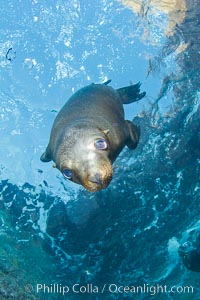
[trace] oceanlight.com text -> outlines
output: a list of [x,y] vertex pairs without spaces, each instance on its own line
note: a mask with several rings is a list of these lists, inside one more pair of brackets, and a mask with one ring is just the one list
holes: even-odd
[[152,296],[159,294],[193,294],[195,289],[191,286],[173,286],[169,287],[166,285],[158,285],[160,284],[152,285],[146,284],[135,286],[137,285],[129,285],[131,286],[123,285],[118,285],[114,283],[105,284],[101,285],[96,285],[91,283],[89,284],[83,285],[76,283],[71,285],[53,284],[48,284],[40,283],[36,285],[36,293],[41,294],[59,294],[64,296],[69,293],[80,294],[127,294],[131,295],[138,294],[148,294]]

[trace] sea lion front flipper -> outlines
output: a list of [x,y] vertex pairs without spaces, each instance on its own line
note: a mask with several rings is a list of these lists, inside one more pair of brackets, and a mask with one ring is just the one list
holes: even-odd
[[48,145],[45,152],[41,155],[40,160],[43,162],[48,162],[52,160],[51,157],[50,150],[50,146]]
[[143,98],[146,94],[146,92],[144,92],[140,93],[140,89],[141,83],[139,82],[136,84],[132,84],[129,86],[117,89],[118,92],[121,98],[123,104],[127,104],[138,101]]
[[107,80],[107,81],[102,84],[104,85],[108,85],[111,81],[112,80]]
[[136,148],[139,141],[140,135],[140,127],[133,124],[131,121],[127,120],[124,122],[126,122],[128,129],[129,133],[129,137],[126,142],[126,146],[127,145],[129,149],[134,149]]

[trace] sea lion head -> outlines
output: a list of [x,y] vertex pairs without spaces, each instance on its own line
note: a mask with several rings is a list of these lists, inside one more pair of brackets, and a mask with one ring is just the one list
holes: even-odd
[[55,152],[54,154],[56,166],[62,173],[64,177],[83,186],[88,190],[92,192],[98,191],[107,187],[112,178],[113,171],[111,162],[109,158],[110,146],[106,131],[97,128],[93,128],[87,125],[81,124],[76,124],[76,126],[68,127],[60,137],[57,143],[58,147],[55,148]]

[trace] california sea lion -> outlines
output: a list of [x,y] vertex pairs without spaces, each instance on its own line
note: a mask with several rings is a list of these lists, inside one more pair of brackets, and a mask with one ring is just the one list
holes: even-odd
[[51,131],[50,140],[45,152],[41,157],[41,161],[46,162],[53,160],[55,163],[55,167],[61,171],[65,178],[82,185],[88,190],[92,192],[98,191],[107,187],[111,180],[113,172],[112,168],[112,164],[126,144],[131,149],[135,149],[139,141],[140,131],[138,127],[131,122],[124,119],[124,115],[123,104],[128,104],[139,100],[145,96],[145,92],[140,93],[140,83],[121,88],[116,90],[108,86],[110,80],[102,84],[91,84],[79,90],[67,101],[58,114],[55,120]]

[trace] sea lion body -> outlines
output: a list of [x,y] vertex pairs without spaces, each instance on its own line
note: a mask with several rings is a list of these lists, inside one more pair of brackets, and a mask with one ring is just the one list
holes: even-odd
[[45,162],[53,160],[57,168],[69,179],[83,186],[90,191],[97,191],[107,187],[112,178],[112,164],[126,144],[131,150],[137,146],[139,139],[139,129],[129,121],[124,120],[124,113],[123,104],[130,103],[139,100],[144,97],[145,93],[140,93],[140,84],[134,85],[116,90],[106,84],[92,84],[81,89],[74,94],[65,104],[58,114],[55,120],[51,131],[50,140],[45,153],[41,156],[41,160]]

